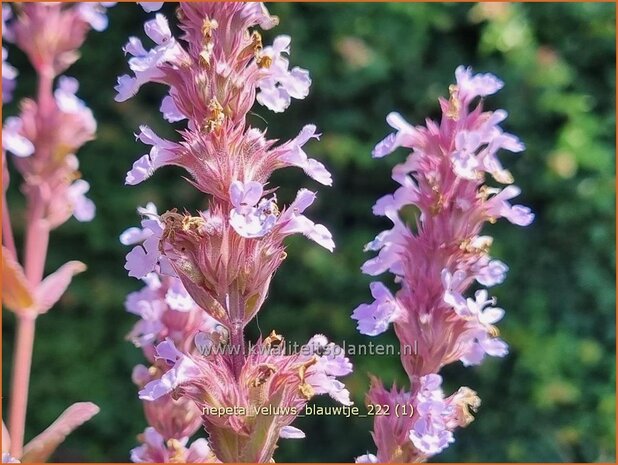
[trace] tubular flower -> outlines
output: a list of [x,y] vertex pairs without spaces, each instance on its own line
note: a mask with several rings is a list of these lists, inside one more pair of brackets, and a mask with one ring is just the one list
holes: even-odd
[[142,445],[131,450],[131,460],[136,463],[214,463],[215,459],[205,439],[196,439],[187,449],[188,438],[165,440],[163,436],[157,432],[154,428],[149,427],[138,437]]
[[[409,419],[376,418],[374,432],[378,453],[359,457],[359,461],[387,461],[406,462],[424,460],[441,451],[454,441],[453,430],[458,426],[466,426],[472,419],[468,409],[475,410],[480,403],[474,392],[464,387],[450,397],[445,397],[440,387],[443,378],[437,374],[444,365],[460,361],[466,366],[480,364],[486,356],[504,357],[508,352],[508,345],[499,338],[496,326],[505,313],[484,288],[470,296],[466,295],[474,284],[489,287],[503,282],[508,266],[488,255],[493,239],[481,234],[484,224],[502,218],[522,227],[530,224],[534,217],[529,208],[509,202],[520,193],[508,171],[503,168],[496,154],[500,149],[518,153],[525,147],[516,137],[503,131],[499,125],[506,117],[505,110],[484,111],[483,102],[477,99],[496,93],[503,83],[491,74],[473,74],[469,68],[459,67],[456,71],[456,84],[450,86],[450,99],[439,99],[443,115],[439,123],[427,119],[426,126],[413,126],[396,113],[388,114],[387,121],[395,130],[374,148],[373,157],[384,157],[400,147],[412,149],[406,161],[394,167],[392,177],[400,186],[395,192],[379,199],[373,209],[375,215],[388,217],[394,227],[379,234],[366,248],[378,254],[363,265],[363,272],[373,276],[389,271],[400,288],[393,295],[383,283],[373,282],[370,287],[375,302],[358,306],[351,317],[357,321],[359,332],[372,336],[382,333],[392,324],[402,346],[401,359],[411,383],[411,392],[387,391],[374,379],[368,398],[372,404],[378,397],[381,404],[394,404],[400,397],[405,397],[412,413]],[[418,210],[415,230],[409,229],[401,219],[400,211],[410,205]],[[501,189],[487,186],[486,180],[489,174],[498,183],[509,185]]]
[[[135,247],[128,253],[125,267],[131,276],[150,282],[155,275],[165,290],[147,288],[130,298],[132,307],[136,301],[147,302],[136,311],[143,317],[131,336],[139,345],[157,348],[146,356],[153,365],[141,379],[140,398],[150,404],[149,423],[163,435],[153,407],[164,401],[163,409],[171,409],[170,399],[191,402],[200,412],[214,454],[221,461],[270,461],[279,438],[299,438],[305,435],[291,424],[314,394],[327,394],[342,404],[350,404],[349,393],[337,378],[351,373],[351,365],[344,355],[325,354],[336,345],[317,335],[304,348],[304,354],[282,352],[283,338],[274,332],[247,351],[244,329],[264,304],[272,278],[286,257],[284,239],[300,233],[332,252],[336,246],[328,229],[304,216],[317,194],[303,187],[289,204],[280,203],[269,180],[274,171],[288,167],[298,167],[320,184],[332,185],[331,175],[322,163],[309,157],[304,147],[310,140],[320,138],[315,125],[306,125],[294,139],[281,142],[267,138],[266,130],[249,126],[247,117],[255,102],[274,112],[284,111],[293,100],[307,97],[311,81],[307,70],[290,65],[291,37],[278,35],[271,46],[264,46],[258,29],[272,29],[278,22],[261,3],[180,3],[177,13],[180,36],[175,38],[165,15],[158,13],[143,26],[150,45],[133,36],[124,47],[131,73],[118,77],[116,101],[123,102],[135,95],[143,85],[154,81],[168,87],[160,109],[165,121],[182,124],[178,140],[167,140],[145,125],[140,127],[135,137],[149,148],[126,174],[125,184],[138,185],[166,165],[182,166],[197,189],[208,196],[207,209],[194,213],[173,209],[159,214],[152,205],[141,210],[141,227],[126,230],[121,241]],[[173,313],[169,299],[172,286],[175,306],[190,300],[204,315],[182,330],[183,337],[174,336],[164,316]],[[160,2],[141,3],[146,11],[158,11]],[[245,409],[245,413],[226,413],[227,409]]]

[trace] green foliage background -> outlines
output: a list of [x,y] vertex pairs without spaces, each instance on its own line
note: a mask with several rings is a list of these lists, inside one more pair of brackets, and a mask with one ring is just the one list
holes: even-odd
[[[521,155],[502,155],[524,192],[522,200],[538,214],[534,225],[524,229],[501,223],[486,228],[495,238],[493,254],[510,264],[509,277],[495,292],[507,315],[500,328],[512,351],[505,360],[489,360],[481,368],[467,369],[453,365],[444,370],[447,392],[466,384],[476,390],[484,401],[474,423],[457,433],[457,442],[434,461],[615,461],[615,4],[294,4],[278,3],[269,7],[282,21],[266,38],[285,32],[293,37],[291,63],[309,69],[314,80],[310,96],[280,116],[256,106],[253,124],[263,126],[266,120],[271,135],[291,139],[305,123],[315,122],[324,135],[307,150],[333,170],[335,186],[321,189],[309,216],[330,227],[339,246],[332,255],[302,238],[289,239],[288,259],[276,277],[267,302],[251,332],[251,338],[275,328],[289,339],[303,342],[316,332],[350,343],[369,342],[357,332],[349,315],[355,306],[369,299],[368,280],[358,267],[368,257],[361,248],[388,224],[370,214],[375,199],[395,188],[389,169],[405,156],[402,151],[384,160],[372,160],[369,150],[389,131],[383,118],[394,109],[416,124],[437,113],[437,97],[446,93],[457,64],[470,64],[478,71],[495,73],[505,81],[505,89],[486,103],[509,110],[507,129],[521,137],[528,149]],[[125,295],[141,285],[123,271],[125,249],[116,240],[121,231],[137,222],[135,207],[153,199],[162,210],[176,207],[201,208],[205,199],[180,178],[181,171],[166,168],[138,187],[123,187],[124,173],[145,150],[131,134],[144,122],[162,134],[174,138],[173,129],[163,123],[157,110],[164,89],[149,85],[128,103],[115,104],[112,91],[116,76],[128,71],[121,47],[129,35],[143,35],[141,26],[147,15],[134,4],[120,4],[110,10],[110,27],[103,33],[91,33],[79,61],[67,73],[81,80],[80,96],[92,107],[99,124],[98,138],[81,151],[82,170],[98,208],[96,220],[86,225],[72,220],[52,234],[48,273],[70,258],[86,262],[90,270],[77,277],[58,307],[38,320],[27,431],[29,438],[41,431],[67,406],[78,399],[95,401],[102,412],[70,437],[56,454],[55,460],[125,461],[145,423],[129,372],[142,359],[139,351],[123,339],[135,320],[122,309]],[[349,461],[368,450],[373,451],[369,418],[314,417],[298,420],[308,439],[281,441],[277,461]],[[345,380],[356,402],[361,405],[371,372],[390,382],[407,383],[397,357],[354,357],[356,372]],[[3,311],[3,391],[7,396],[15,317]],[[298,187],[319,188],[302,174],[291,169],[276,176],[283,200],[289,201]],[[17,98],[33,93],[33,72],[19,51],[10,46],[10,61],[20,69]],[[19,240],[24,229],[16,175],[9,192]],[[392,332],[374,339],[374,343],[396,343]],[[15,102],[4,109],[5,115],[16,114]],[[164,8],[171,18],[172,4]]]

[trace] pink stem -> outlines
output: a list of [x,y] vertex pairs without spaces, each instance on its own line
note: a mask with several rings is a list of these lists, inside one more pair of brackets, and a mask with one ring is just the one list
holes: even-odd
[[[26,277],[31,284],[33,288],[39,285],[43,277],[48,245],[49,235],[49,226],[47,220],[36,214],[40,212],[37,204],[34,211],[26,232],[26,240],[24,260],[24,265]],[[42,203],[39,199],[38,203],[39,205]]]
[[38,102],[40,115],[44,118],[48,116],[51,111],[53,111],[54,102],[53,91],[53,84],[54,74],[53,69],[42,70],[39,75],[38,88]]
[[17,260],[17,252],[14,239],[8,205],[6,198],[6,192],[3,192],[2,217],[2,233],[3,243],[6,248],[12,253],[14,259]]
[[18,321],[15,355],[13,367],[9,423],[10,436],[11,440],[10,445],[10,454],[14,457],[21,457],[23,448],[28,395],[29,382],[35,331],[35,325],[36,315],[25,314],[19,316]]
[[[24,314],[19,316],[18,322],[16,346],[14,355],[10,407],[10,415],[9,428],[11,440],[10,451],[13,457],[21,457],[23,447],[29,387],[29,382],[34,341],[36,314]],[[33,289],[37,287],[42,280],[46,258],[49,235],[49,229],[47,221],[42,217],[43,207],[41,200],[37,198],[33,203],[32,213],[26,234],[25,267],[25,274]]]
[[[10,452],[13,457],[21,458],[23,449],[31,367],[35,333],[36,314],[21,314],[18,318],[16,344],[13,363],[13,371],[10,402],[9,428],[11,439]],[[26,233],[24,260],[25,275],[29,282],[32,289],[37,289],[43,277],[49,239],[50,228],[45,216],[46,205],[41,192],[40,185],[27,197],[28,225]],[[39,112],[38,124],[44,126],[44,122],[53,108],[53,70],[39,74],[38,96]],[[52,149],[49,147],[38,147],[33,157],[41,156],[39,152],[43,149]]]
[[245,354],[244,325],[243,321],[245,310],[245,303],[238,290],[234,289],[229,295],[228,308],[232,325],[230,329],[230,338],[232,365],[233,370],[236,380],[240,378],[241,372],[245,362]]

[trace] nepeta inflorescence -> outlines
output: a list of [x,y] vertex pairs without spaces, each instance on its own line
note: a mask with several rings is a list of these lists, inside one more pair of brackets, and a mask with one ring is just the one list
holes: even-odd
[[[181,3],[177,10],[180,41],[173,37],[166,19],[161,13],[144,25],[145,32],[156,45],[148,51],[139,39],[131,38],[125,48],[133,74],[118,78],[117,101],[129,99],[146,82],[157,82],[170,87],[160,109],[167,122],[187,121],[178,142],[163,139],[144,125],[136,137],[151,148],[128,172],[125,183],[135,185],[150,177],[156,169],[166,165],[180,166],[190,174],[193,185],[209,197],[208,209],[193,215],[172,210],[159,215],[150,206],[140,227],[123,234],[122,242],[137,244],[127,256],[126,268],[131,276],[147,280],[147,288],[139,295],[130,297],[126,307],[143,317],[131,336],[139,345],[158,344],[147,354],[152,368],[138,367],[134,372],[151,426],[144,436],[144,444],[133,452],[133,460],[153,461],[172,456],[173,461],[210,460],[263,462],[271,460],[279,437],[304,437],[291,424],[314,394],[329,394],[341,403],[350,404],[349,393],[336,378],[351,373],[351,363],[323,335],[314,336],[298,353],[286,354],[283,338],[274,331],[246,353],[243,330],[264,304],[272,277],[285,258],[283,240],[299,232],[331,251],[335,246],[329,231],[302,214],[315,201],[315,193],[301,188],[292,204],[280,210],[270,176],[276,170],[294,165],[322,184],[331,185],[331,176],[321,163],[307,157],[302,145],[319,136],[314,125],[305,126],[297,137],[283,144],[266,138],[265,131],[248,126],[247,115],[256,102],[277,113],[285,110],[293,99],[306,98],[311,82],[307,70],[289,66],[290,37],[281,35],[265,48],[256,26],[266,30],[278,24],[261,3]],[[214,456],[205,444],[186,449],[187,438],[195,431],[195,411],[207,431]],[[146,5],[152,11],[160,5]]]
[[[460,360],[466,366],[480,364],[486,355],[503,357],[509,348],[499,337],[495,325],[505,314],[485,289],[478,289],[472,298],[464,296],[476,283],[489,288],[503,281],[508,268],[504,263],[489,256],[492,237],[480,234],[484,224],[504,217],[515,225],[526,226],[532,222],[534,216],[526,206],[512,205],[508,201],[520,193],[508,171],[503,168],[496,155],[500,148],[519,153],[524,146],[515,136],[503,132],[499,125],[508,116],[504,110],[484,111],[481,98],[496,93],[504,84],[491,74],[473,75],[469,68],[459,67],[456,71],[456,84],[450,87],[450,99],[440,99],[442,117],[439,123],[427,119],[425,127],[409,125],[397,112],[389,114],[386,121],[396,130],[375,147],[373,156],[380,159],[402,146],[412,150],[406,161],[394,167],[392,178],[401,185],[394,193],[378,200],[373,209],[375,215],[388,217],[394,227],[379,234],[365,249],[379,253],[363,265],[362,272],[374,276],[389,271],[400,288],[394,296],[380,281],[370,284],[374,303],[360,305],[353,313],[361,333],[374,336],[387,330],[391,322],[402,346],[401,359],[410,381],[410,391],[386,390],[378,379],[373,379],[367,403],[391,406],[394,413],[396,404],[413,407],[413,414],[405,416],[388,415],[375,417],[373,436],[378,452],[358,457],[359,462],[411,462],[422,461],[440,452],[454,441],[453,430],[473,421],[470,411],[479,407],[480,401],[472,389],[463,387],[447,398],[441,388],[442,378],[438,373],[443,366]],[[416,230],[409,229],[400,216],[402,209],[411,206],[417,210]],[[510,185],[502,189],[485,184],[487,173],[498,183]]]
[[[17,314],[18,326],[15,346],[10,401],[9,435],[3,427],[3,451],[10,450],[10,456],[3,455],[3,462],[10,457],[28,462],[44,462],[72,430],[98,412],[98,406],[85,402],[73,404],[44,432],[24,446],[24,437],[35,322],[38,316],[49,311],[64,294],[74,275],[85,270],[85,264],[71,260],[44,278],[44,274],[50,233],[73,216],[80,221],[91,221],[95,213],[94,203],[85,196],[90,187],[78,170],[77,150],[95,137],[96,122],[90,109],[76,95],[78,84],[76,79],[61,75],[79,58],[79,50],[91,28],[100,31],[107,27],[106,9],[111,3],[77,3],[39,2],[2,5],[3,39],[13,43],[25,53],[36,73],[38,88],[35,96],[20,101],[20,115],[6,118],[2,130],[3,197],[2,225],[3,305]],[[6,161],[6,153],[13,155],[12,162],[23,179],[21,190],[26,199],[25,216],[25,241],[23,253],[20,259],[12,231],[12,224],[6,197],[10,176]],[[8,52],[3,46],[3,103],[11,100],[18,71],[6,62]]]

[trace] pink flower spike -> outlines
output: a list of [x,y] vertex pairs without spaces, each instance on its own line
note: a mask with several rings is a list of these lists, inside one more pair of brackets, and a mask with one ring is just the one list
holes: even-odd
[[[272,461],[279,438],[304,438],[303,432],[291,426],[297,415],[210,415],[207,409],[231,406],[267,406],[299,413],[314,394],[326,394],[346,405],[351,405],[350,394],[338,378],[351,372],[352,367],[342,350],[322,337],[312,339],[312,353],[281,354],[282,337],[274,333],[258,341],[247,354],[243,329],[263,306],[272,278],[286,257],[284,242],[287,236],[300,232],[332,252],[335,246],[329,230],[302,215],[315,199],[315,193],[301,188],[292,204],[280,211],[270,178],[274,171],[294,165],[322,184],[332,185],[331,176],[322,163],[308,157],[303,148],[310,139],[319,137],[314,125],[306,125],[295,139],[281,142],[267,139],[265,129],[251,128],[247,116],[256,102],[277,112],[285,110],[293,99],[306,98],[311,82],[308,71],[289,65],[290,36],[277,36],[272,46],[262,48],[262,38],[257,26],[268,29],[278,22],[261,3],[180,2],[176,16],[181,34],[177,41],[165,17],[159,14],[145,25],[145,33],[156,44],[150,49],[134,37],[124,47],[132,74],[119,77],[116,100],[123,101],[135,94],[144,83],[154,82],[168,86],[159,110],[168,123],[186,121],[177,132],[177,142],[163,139],[143,125],[136,137],[152,148],[135,163],[126,178],[126,184],[138,184],[164,165],[179,166],[189,172],[191,184],[209,197],[207,209],[193,214],[172,209],[157,217],[156,210],[138,227],[122,232],[121,242],[136,245],[127,256],[128,275],[142,278],[147,286],[127,297],[126,309],[140,316],[128,338],[142,349],[151,368],[135,371],[147,420],[154,430],[147,430],[142,445],[131,452],[134,460],[153,462],[201,462],[208,448],[205,441],[196,441],[187,451],[186,440],[196,419],[202,421],[218,457],[209,454],[208,461],[262,463]],[[236,353],[214,350],[232,345]],[[230,449],[229,439],[237,445]]]
[[[402,357],[402,363],[410,381],[412,399],[406,401],[415,411],[408,424],[402,419],[374,418],[373,437],[378,449],[375,456],[368,454],[358,460],[397,463],[423,462],[448,447],[454,441],[453,430],[469,424],[480,401],[474,392],[464,386],[447,399],[442,392],[439,371],[446,365],[460,360],[466,366],[480,364],[486,356],[504,357],[508,352],[507,344],[495,336],[498,332],[495,326],[504,316],[504,310],[498,307],[485,289],[477,290],[473,298],[466,296],[475,281],[487,287],[502,283],[509,267],[488,255],[494,238],[482,234],[483,225],[503,217],[516,225],[529,225],[534,216],[527,207],[512,204],[508,201],[520,193],[519,187],[511,185],[514,176],[502,166],[496,154],[502,149],[517,152],[524,149],[518,137],[505,133],[499,126],[508,115],[504,110],[483,111],[484,101],[476,99],[496,93],[504,84],[492,74],[472,74],[472,69],[461,66],[456,71],[456,84],[449,87],[449,98],[439,99],[442,116],[438,121],[426,120],[424,126],[410,126],[399,114],[391,113],[386,120],[396,131],[378,144],[373,152],[373,157],[382,157],[401,146],[411,149],[407,159],[393,168],[391,177],[401,185],[394,193],[382,196],[373,207],[373,214],[390,218],[394,228],[379,233],[364,249],[379,253],[362,266],[363,273],[374,275],[387,271],[393,274],[399,287],[394,298],[380,283],[372,283],[373,303],[360,305],[352,314],[361,333],[371,335],[380,334],[392,322],[402,346],[413,346],[416,352],[410,357]],[[379,381],[373,381],[366,402],[382,405],[403,394],[396,391],[386,392]],[[401,221],[398,212],[409,204],[418,212],[411,227]],[[501,191],[485,184],[486,172],[498,182],[509,185]]]

